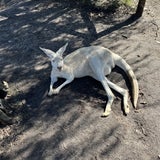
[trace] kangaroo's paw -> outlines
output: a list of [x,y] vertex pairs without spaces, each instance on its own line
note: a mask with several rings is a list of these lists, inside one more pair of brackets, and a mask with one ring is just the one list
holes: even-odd
[[48,96],[54,95],[53,94],[53,90],[51,90],[48,92]]
[[49,96],[58,94],[59,92],[59,90],[57,89],[54,89],[50,90],[48,94]]
[[111,112],[111,108],[109,106],[102,115],[101,117],[105,117],[109,116]]

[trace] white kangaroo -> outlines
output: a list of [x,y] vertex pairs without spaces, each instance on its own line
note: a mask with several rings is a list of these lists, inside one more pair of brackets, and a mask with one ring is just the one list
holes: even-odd
[[[44,48],[40,48],[50,59],[52,67],[51,76],[51,80],[50,87],[48,95],[57,94],[58,94],[61,89],[66,85],[70,83],[75,79],[73,78],[78,78],[86,76],[91,76],[102,84],[105,90],[108,97],[108,102],[107,102],[105,110],[102,116],[104,116],[104,117],[109,115],[111,111],[111,106],[114,99],[114,96],[110,88],[111,88],[120,93],[123,97],[123,105],[125,114],[129,113],[128,96],[128,91],[116,85],[107,79],[106,76],[110,74],[112,69],[116,66],[120,67],[121,68],[125,71],[129,78],[131,82],[132,89],[132,93],[133,105],[135,109],[137,105],[138,95],[139,90],[138,87],[138,83],[134,73],[130,66],[126,63],[126,61],[119,56],[108,49],[100,46],[94,46],[86,47],[78,49],[65,57],[65,58],[62,57],[64,52],[65,51],[68,44],[67,42],[63,47],[62,47],[56,52]],[[66,80],[65,82],[55,89],[53,89],[53,86],[55,82],[56,82],[58,78],[65,78]]]

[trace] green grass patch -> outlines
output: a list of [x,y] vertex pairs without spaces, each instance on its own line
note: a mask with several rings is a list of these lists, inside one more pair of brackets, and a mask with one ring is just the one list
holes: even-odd
[[121,0],[121,3],[125,5],[130,7],[134,7],[134,3],[135,5],[134,0]]

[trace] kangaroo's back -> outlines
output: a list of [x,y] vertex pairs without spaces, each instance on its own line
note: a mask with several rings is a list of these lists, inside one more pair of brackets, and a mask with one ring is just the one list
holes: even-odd
[[79,64],[83,64],[87,62],[92,58],[95,57],[100,58],[106,62],[108,60],[112,59],[112,54],[115,54],[113,53],[108,49],[100,46],[91,46],[89,47],[85,47],[78,49],[66,56],[64,60],[65,64],[69,65],[68,66],[72,65],[70,66],[79,66]]

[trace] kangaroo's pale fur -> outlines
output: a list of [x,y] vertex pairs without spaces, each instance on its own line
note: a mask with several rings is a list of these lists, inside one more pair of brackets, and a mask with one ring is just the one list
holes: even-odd
[[[43,48],[39,48],[50,58],[52,67],[50,89],[48,95],[57,94],[58,94],[61,89],[66,85],[70,83],[75,79],[73,78],[78,78],[86,76],[90,76],[99,81],[103,86],[105,90],[108,97],[108,101],[104,112],[102,116],[107,116],[110,114],[111,110],[111,106],[114,99],[114,96],[110,88],[112,88],[123,96],[123,105],[125,114],[129,113],[128,96],[128,91],[118,86],[107,79],[106,75],[109,75],[114,67],[117,66],[123,69],[126,73],[131,81],[132,91],[133,106],[136,108],[138,97],[138,83],[132,69],[131,68],[126,62],[126,61],[119,56],[108,49],[100,46],[93,46],[81,48],[75,51],[68,55],[67,55],[63,60],[62,55],[66,49],[68,43],[62,47],[56,52],[54,52],[48,49]],[[66,80],[65,82],[55,89],[53,89],[53,85],[57,80],[57,78],[65,78]]]

